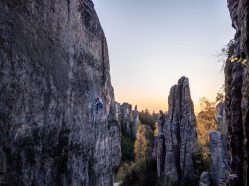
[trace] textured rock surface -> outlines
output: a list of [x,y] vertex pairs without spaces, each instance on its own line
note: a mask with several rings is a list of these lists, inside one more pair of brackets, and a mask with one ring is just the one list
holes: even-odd
[[164,133],[163,129],[164,129],[165,120],[166,118],[164,114],[163,114],[159,116],[158,121],[158,135],[159,136],[155,137],[155,146],[153,150],[153,155],[156,157],[157,161],[157,176],[161,178],[165,177],[164,176],[165,164],[166,149]]
[[124,103],[120,105],[119,103],[116,103],[116,110],[118,111],[118,115],[119,121],[121,125],[122,131],[122,133],[132,137],[136,137],[137,128],[139,123],[139,111],[138,113],[136,105],[134,110],[132,110],[132,105],[127,103]]
[[[170,93],[168,100],[169,104],[169,108],[165,120],[164,128],[162,137],[158,138],[157,149],[157,155],[163,157],[156,157],[160,160],[157,165],[159,169],[163,168],[165,170],[159,170],[158,174],[159,173],[164,172],[164,177],[166,184],[170,185],[176,183],[180,185],[185,185],[194,178],[194,172],[193,161],[192,157],[195,150],[196,140],[196,119],[194,113],[193,104],[191,99],[188,78],[183,77],[177,82],[179,83],[171,88]],[[161,141],[165,141],[164,146]],[[163,152],[165,147],[165,154]],[[160,164],[165,163],[165,165]],[[163,158],[165,161],[163,162]]]
[[[249,170],[248,166],[249,146],[248,142],[249,134],[249,72],[249,68],[248,63],[244,66],[239,63],[233,63],[227,62],[225,70],[225,75],[226,99],[225,103],[226,113],[226,121],[229,127],[230,145],[230,149],[232,157],[231,168],[232,177],[236,179],[230,185],[248,185]],[[235,49],[230,55],[238,56],[248,60],[248,56],[249,52],[248,47],[249,47],[248,36],[249,32],[248,28],[248,24],[249,0],[228,0],[228,6],[232,20],[232,24],[236,31],[235,38]]]
[[210,144],[211,164],[211,185],[214,186],[225,186],[227,185],[230,172],[229,160],[229,156],[227,146],[227,141],[225,136],[222,136],[220,132],[216,131],[214,132],[210,132]]
[[156,140],[157,146],[157,173],[158,177],[164,178],[165,162],[165,158],[166,154],[165,150],[166,150],[165,142],[165,138],[162,136],[158,136]]
[[226,121],[225,107],[225,103],[223,102],[221,102],[217,104],[216,107],[216,114],[217,126],[217,130],[223,134],[223,135],[227,136],[228,134],[228,127]]
[[[118,164],[121,156],[120,147],[120,126],[115,118],[114,103],[114,95],[110,80],[108,52],[105,36],[98,19],[91,0],[52,1],[46,0],[37,1],[15,0],[1,0],[0,5],[0,141],[0,185],[12,186],[25,185],[39,186],[48,185],[87,185],[91,186],[98,185],[112,185],[113,171]],[[98,95],[104,100],[104,109],[96,113],[94,103]]]
[[224,102],[219,102],[216,106],[216,119],[219,125],[219,122],[223,122],[221,121],[225,120],[225,106]]
[[199,186],[210,186],[210,176],[208,172],[203,172],[200,177],[200,179]]

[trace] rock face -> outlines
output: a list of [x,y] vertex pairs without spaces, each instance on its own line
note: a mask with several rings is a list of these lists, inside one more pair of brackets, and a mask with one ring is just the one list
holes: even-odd
[[211,164],[211,185],[214,186],[225,186],[227,185],[230,172],[229,160],[229,156],[227,146],[227,141],[225,136],[223,136],[220,132],[216,131],[214,132],[210,132],[210,144]]
[[[39,1],[13,0],[1,0],[0,5],[0,129],[0,185],[10,186],[17,185],[33,186],[54,185],[62,186],[71,185],[87,185],[91,186],[98,185],[113,185],[113,171],[118,164],[121,156],[120,147],[120,127],[115,117],[114,96],[110,80],[108,52],[106,40],[91,0],[50,1],[46,0]],[[94,103],[97,96],[102,97],[105,107],[97,113]]]
[[225,113],[225,109],[224,104],[225,103],[221,102],[217,104],[216,109],[216,116],[218,128],[218,131],[209,131],[210,143],[210,155],[211,153],[210,163],[211,171],[210,176],[207,172],[203,172],[200,178],[200,184],[198,185],[203,185],[203,186],[207,185],[218,186],[224,186],[228,185],[229,181],[230,169],[229,161],[230,159],[228,147],[227,134],[227,125],[225,119],[226,114]]
[[217,104],[216,109],[216,114],[217,126],[217,130],[223,134],[223,135],[227,136],[228,134],[228,127],[226,121],[225,107],[225,103],[223,102],[221,102]]
[[139,122],[139,111],[138,113],[137,109],[136,105],[134,110],[132,110],[132,105],[127,103],[124,103],[120,105],[119,103],[116,103],[116,109],[118,113],[118,119],[121,125],[122,133],[124,134],[135,138]]
[[226,116],[226,121],[229,127],[230,145],[230,149],[232,157],[231,168],[232,178],[236,179],[232,181],[231,185],[248,185],[249,172],[248,168],[249,146],[248,142],[249,136],[249,75],[248,56],[249,52],[248,47],[249,47],[248,34],[249,34],[248,27],[248,22],[249,0],[228,0],[228,6],[230,13],[232,21],[232,26],[235,28],[236,32],[234,40],[235,40],[234,49],[230,52],[229,57],[234,56],[247,60],[247,64],[243,65],[240,63],[230,63],[228,59],[225,70],[225,76],[226,98],[225,102]]
[[[166,185],[172,185],[176,184],[181,185],[188,185],[192,181],[194,177],[193,154],[195,150],[196,140],[197,135],[196,130],[196,119],[194,113],[193,104],[191,99],[188,78],[182,77],[178,82],[178,84],[173,86],[170,91],[170,94],[168,100],[168,106],[169,108],[163,126],[163,135],[157,138],[157,159],[159,160],[157,166],[159,171],[158,172],[159,175],[163,174]],[[163,145],[163,140],[165,142]]]
[[210,186],[210,177],[208,172],[203,172],[200,177],[200,181],[199,186]]

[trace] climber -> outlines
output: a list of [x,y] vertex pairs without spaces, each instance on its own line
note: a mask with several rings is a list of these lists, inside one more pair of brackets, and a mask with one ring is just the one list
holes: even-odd
[[97,113],[100,109],[103,109],[103,103],[102,98],[101,100],[98,96],[96,99],[96,104],[95,102],[96,108]]

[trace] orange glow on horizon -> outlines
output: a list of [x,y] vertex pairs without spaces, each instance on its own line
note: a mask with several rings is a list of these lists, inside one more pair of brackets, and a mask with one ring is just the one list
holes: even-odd
[[[121,104],[125,102],[126,102],[132,105],[133,110],[136,104],[138,106],[138,110],[141,111],[147,109],[152,113],[154,110],[157,114],[159,111],[159,110],[163,110],[165,113],[168,109],[168,105],[166,101],[164,102],[149,100],[134,100],[124,101],[124,99],[121,99],[119,98],[115,100]],[[194,112],[197,113],[201,110],[199,102],[194,102]]]

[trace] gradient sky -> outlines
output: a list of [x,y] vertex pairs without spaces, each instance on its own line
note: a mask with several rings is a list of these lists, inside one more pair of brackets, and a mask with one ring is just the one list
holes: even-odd
[[233,37],[234,31],[231,26],[230,16],[227,9],[226,0],[93,0],[95,5],[96,10],[107,39],[110,59],[112,83],[114,88],[116,100],[119,102],[128,102],[134,105],[137,103],[139,110],[147,108],[151,111],[167,110],[167,102],[169,91],[171,86],[177,83],[178,79],[183,75],[188,77],[190,81],[190,88],[196,111],[199,109],[199,98],[204,96],[214,100],[216,94],[224,83],[224,75],[221,71],[221,65],[214,56]]

